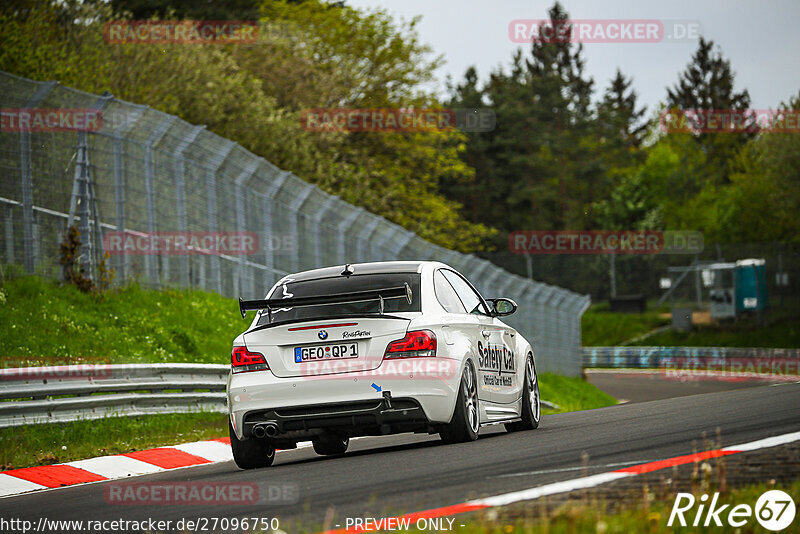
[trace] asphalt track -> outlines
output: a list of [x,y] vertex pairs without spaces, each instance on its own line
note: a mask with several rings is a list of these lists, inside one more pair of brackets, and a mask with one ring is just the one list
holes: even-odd
[[309,449],[279,452],[272,468],[241,472],[231,461],[138,477],[135,482],[179,481],[257,483],[264,498],[269,494],[269,488],[284,485],[295,488],[299,497],[295,503],[203,506],[113,506],[104,501],[104,486],[118,481],[89,484],[0,499],[0,517],[37,521],[42,515],[50,519],[132,520],[213,517],[278,517],[286,532],[319,530],[327,514],[331,525],[343,525],[346,517],[382,517],[460,503],[470,499],[524,489],[583,475],[581,455],[588,453],[588,474],[606,472],[622,466],[693,453],[693,441],[699,441],[703,433],[713,436],[719,427],[724,447],[800,430],[800,383],[787,383],[622,405],[590,411],[544,416],[539,430],[509,434],[494,426],[482,431],[478,442],[443,446],[434,436],[410,435],[355,440],[345,457],[323,459]]

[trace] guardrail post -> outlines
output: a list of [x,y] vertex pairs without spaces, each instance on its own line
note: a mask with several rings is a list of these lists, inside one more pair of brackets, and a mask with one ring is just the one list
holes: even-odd
[[[185,234],[187,230],[186,212],[184,166],[184,152],[195,140],[201,131],[205,130],[205,126],[196,126],[189,135],[180,141],[174,151],[174,176],[176,192],[176,214],[178,222],[178,231]],[[185,287],[190,285],[189,278],[189,256],[185,254],[179,255],[179,275],[180,283]]]
[[[144,163],[145,187],[147,219],[148,234],[152,236],[156,231],[156,215],[155,198],[156,194],[155,189],[155,164],[153,158],[153,150],[164,136],[169,128],[175,121],[177,117],[167,115],[150,134],[145,142]],[[156,260],[157,256],[145,253],[144,258],[147,275],[151,283],[157,287],[160,285],[159,274]]]

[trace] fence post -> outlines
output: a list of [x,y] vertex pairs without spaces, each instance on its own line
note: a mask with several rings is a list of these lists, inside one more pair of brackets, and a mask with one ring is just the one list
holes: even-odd
[[289,208],[294,211],[294,216],[290,220],[290,224],[291,232],[295,238],[296,245],[292,255],[292,269],[294,273],[300,271],[300,258],[301,240],[299,230],[300,219],[303,215],[301,210],[304,204],[315,187],[302,181],[307,187],[297,195],[289,204]]
[[343,264],[347,263],[346,250],[346,237],[351,234],[349,232],[350,228],[365,210],[360,207],[355,207],[345,218],[339,225],[338,228],[339,236],[338,234],[339,255],[340,263]]
[[[243,184],[254,176],[256,171],[261,163],[261,159],[256,159],[243,170],[235,180],[236,200],[235,198],[237,228],[238,232],[242,233],[246,232],[246,218],[244,188]],[[245,287],[246,267],[246,254],[239,254],[239,294],[251,294],[253,290],[253,277],[248,277],[249,287]]]
[[[278,278],[275,269],[274,252],[271,246],[272,228],[272,210],[275,197],[289,177],[291,173],[287,171],[282,171],[268,186],[263,198],[263,241],[265,244],[265,278],[264,280],[265,290],[271,287]],[[298,247],[298,243],[295,243],[294,247]],[[282,244],[286,240],[281,240]]]
[[[176,215],[178,223],[178,231],[185,235],[187,230],[186,211],[184,167],[184,152],[195,140],[205,126],[196,126],[188,135],[179,142],[174,152],[174,176],[176,192]],[[186,253],[179,256],[179,279],[181,284],[185,287],[190,286],[189,279],[189,257]]]
[[[34,249],[35,245],[33,231],[34,220],[33,205],[33,194],[31,149],[30,138],[32,134],[28,131],[20,131],[20,160],[22,199],[23,227],[24,267],[27,274],[35,273]],[[25,104],[25,108],[35,108],[50,92],[59,83],[56,81],[40,82],[38,88]]]
[[5,229],[6,251],[6,263],[10,265],[15,262],[14,246],[13,215],[13,207],[10,206],[5,209]]
[[[157,223],[155,201],[156,194],[155,189],[155,164],[153,158],[153,151],[167,131],[178,117],[167,115],[150,134],[145,142],[144,163],[145,187],[148,234],[152,236],[155,232]],[[144,255],[145,267],[150,283],[158,287],[160,284],[158,268],[156,262],[158,257],[150,254]]]
[[358,234],[358,252],[359,262],[367,262],[373,259],[374,252],[368,238],[375,230],[381,219],[380,217],[374,215],[371,219],[362,229]]
[[[143,106],[137,106],[134,111],[126,116],[124,123],[113,132],[113,152],[115,185],[114,189],[115,201],[115,214],[117,231],[121,233],[125,232],[126,219],[125,206],[125,183],[124,136],[135,124],[147,108]],[[116,268],[120,273],[120,280],[126,280],[130,263],[128,254],[120,254],[115,256],[116,260]]]
[[[227,141],[227,145],[217,154],[212,157],[211,165],[206,168],[206,196],[207,220],[209,231],[214,232],[218,231],[216,200],[216,175],[235,146],[237,146],[235,142]],[[213,290],[222,295],[222,281],[219,257],[219,254],[210,254],[209,259]],[[201,287],[205,287],[205,281],[201,280]],[[203,265],[206,260],[203,258]]]
[[339,197],[337,196],[329,196],[323,204],[320,210],[314,217],[314,225],[316,233],[315,252],[315,257],[316,267],[323,267],[323,249],[322,221],[334,203]]
[[401,227],[396,227],[396,234],[400,234],[402,236],[394,242],[393,253],[395,257],[394,259],[400,260],[401,258],[402,252],[415,236],[416,234]]

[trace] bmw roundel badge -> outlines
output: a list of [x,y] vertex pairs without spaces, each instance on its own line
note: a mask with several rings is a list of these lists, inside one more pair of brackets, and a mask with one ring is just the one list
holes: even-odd
[[318,333],[318,335],[319,339],[323,340],[327,339],[328,335],[328,333],[324,330],[320,330]]

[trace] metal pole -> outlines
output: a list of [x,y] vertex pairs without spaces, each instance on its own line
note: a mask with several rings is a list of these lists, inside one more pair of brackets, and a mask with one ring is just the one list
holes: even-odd
[[[274,181],[270,183],[263,198],[263,236],[265,255],[265,291],[272,286],[277,279],[274,260],[275,252],[271,245],[271,240],[273,232],[272,225],[272,210],[275,197],[291,174],[286,170],[276,177]],[[294,247],[298,247],[298,243],[295,243]],[[281,240],[282,244],[285,241]]]
[[339,262],[344,265],[347,261],[346,246],[347,237],[351,235],[350,230],[351,227],[365,210],[360,207],[355,207],[345,204],[345,206],[351,210],[350,212],[338,226],[338,232]]
[[[186,209],[184,156],[185,150],[194,142],[200,132],[204,130],[205,126],[196,126],[189,135],[179,142],[174,152],[174,177],[176,193],[176,214],[178,225],[178,231],[185,235],[187,230]],[[186,287],[190,286],[189,275],[189,256],[185,254],[179,255],[179,279],[182,286]]]
[[615,258],[615,254],[613,252],[609,254],[609,266],[610,288],[610,295],[612,299],[617,297],[616,278]]
[[[144,154],[144,168],[147,222],[147,232],[152,236],[156,231],[157,221],[156,202],[155,179],[155,166],[153,154],[154,149],[166,133],[169,128],[178,117],[166,115],[165,117],[151,133],[147,139]],[[156,261],[157,256],[148,254],[144,256],[145,264],[145,268],[149,282],[157,287],[160,285],[158,267]]]
[[293,272],[299,272],[301,263],[300,258],[301,240],[299,232],[300,219],[303,215],[302,210],[303,205],[309,197],[310,193],[314,190],[314,186],[305,183],[306,187],[291,203],[289,207],[294,211],[294,216],[290,220],[290,232],[295,238],[296,245],[292,255],[292,266]]
[[329,196],[323,204],[321,208],[314,217],[315,239],[315,261],[316,267],[323,267],[323,236],[322,227],[324,218],[334,203],[339,197],[337,196]]
[[[35,270],[35,261],[33,225],[34,225],[32,172],[30,131],[21,131],[20,136],[20,159],[23,223],[24,269],[29,274],[33,274]],[[25,108],[35,108],[50,92],[59,83],[55,81],[42,82],[32,96],[25,103]]]
[[[261,159],[255,159],[245,170],[241,172],[235,180],[236,200],[236,210],[237,230],[241,233],[246,232],[246,217],[244,187],[244,183],[255,175],[255,173],[261,163]],[[239,254],[239,283],[238,288],[239,294],[252,294],[253,287],[245,287],[246,269],[246,256],[243,254]],[[249,282],[248,286],[252,286],[254,281],[252,277],[247,277]]]
[[[237,144],[228,140],[226,145],[219,153],[212,156],[211,165],[206,168],[206,194],[207,224],[210,232],[216,232],[218,229],[216,201],[216,175],[219,170],[236,145]],[[209,267],[212,283],[212,289],[219,294],[223,293],[219,254],[211,254],[209,257]],[[204,287],[204,281],[201,281],[201,287]],[[203,265],[206,259],[203,259]]]

